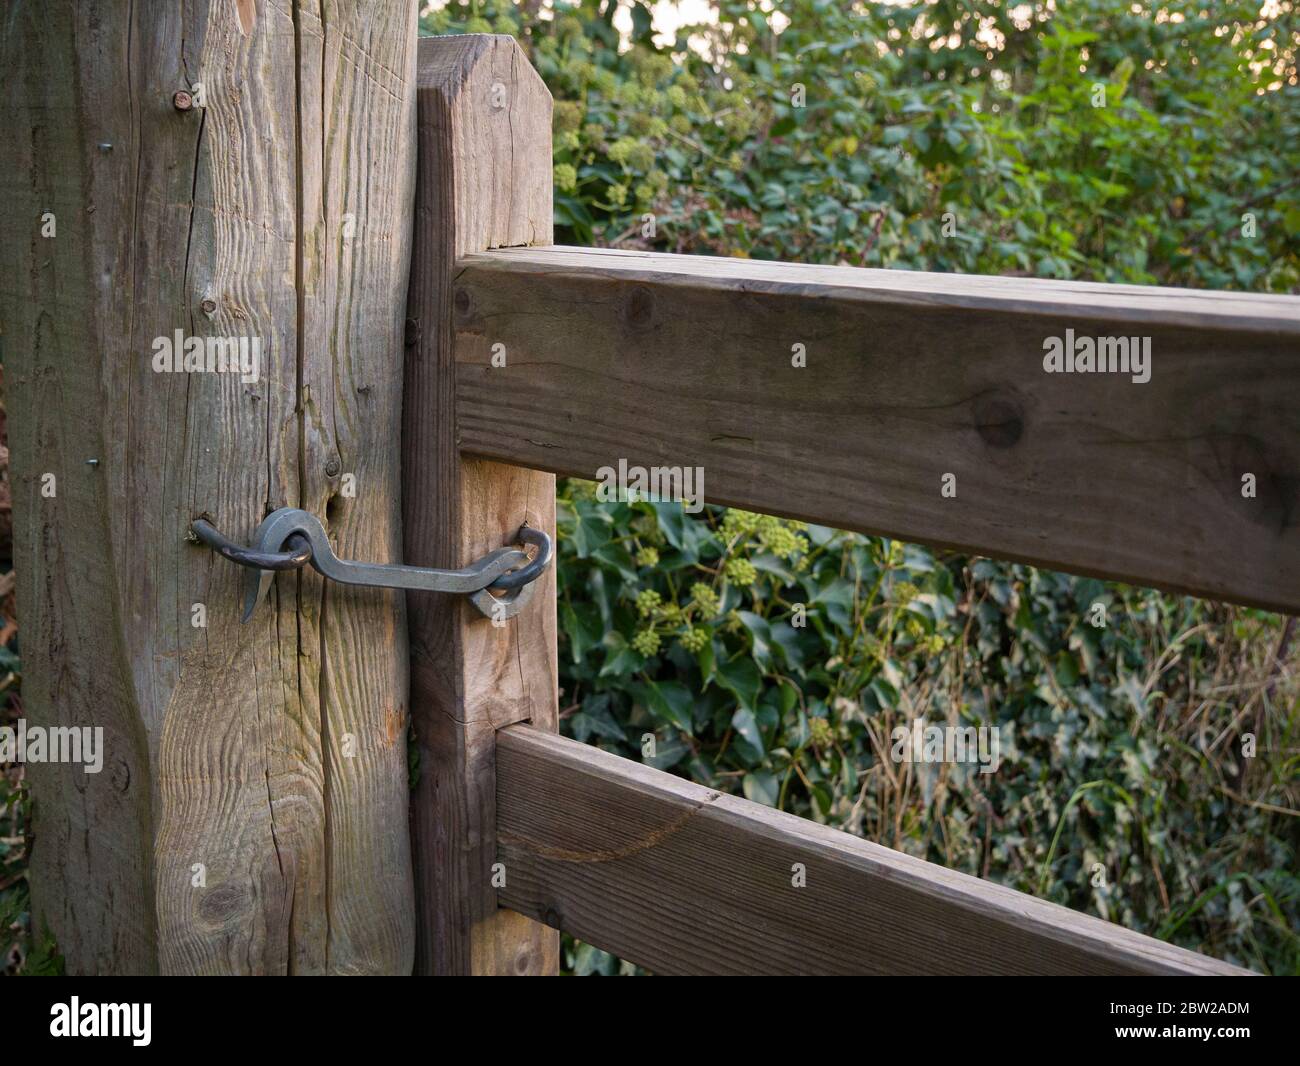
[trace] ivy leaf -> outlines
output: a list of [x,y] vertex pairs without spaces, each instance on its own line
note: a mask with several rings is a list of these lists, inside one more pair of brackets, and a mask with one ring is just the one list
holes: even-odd
[[660,530],[669,544],[674,548],[681,552],[686,561],[693,564],[699,561],[701,544],[709,540],[711,532],[705,524],[688,516],[680,502],[659,502],[650,504],[656,515]]
[[679,682],[634,682],[627,687],[641,703],[658,719],[665,724],[670,725],[689,735],[693,733],[692,712],[694,701],[691,691]]
[[779,621],[769,626],[773,642],[786,666],[797,673],[803,673],[805,664],[799,631],[785,621]]
[[794,132],[797,128],[797,122],[792,114],[782,118],[772,125],[769,131],[769,136],[773,138],[780,138],[785,137]]
[[771,629],[767,620],[761,616],[750,611],[738,611],[736,614],[750,635],[752,644],[751,654],[758,665],[765,672],[772,669]]
[[1141,718],[1145,717],[1147,712],[1146,698],[1143,692],[1143,687],[1134,674],[1128,674],[1122,678],[1112,691],[1116,696],[1121,696],[1125,699],[1135,715]]
[[674,730],[665,737],[656,737],[655,754],[651,757],[643,757],[644,764],[660,770],[667,770],[676,765],[690,753],[691,749],[682,738],[680,733]]
[[591,557],[602,564],[615,571],[627,582],[634,584],[638,581],[638,575],[636,567],[629,553],[623,545],[615,542],[608,542],[591,552]]
[[590,651],[600,646],[603,639],[603,629],[597,607],[589,602],[579,602],[575,604],[565,601],[559,605],[559,616],[561,628],[568,639],[572,660],[575,664],[581,662]]
[[606,634],[602,642],[607,651],[605,661],[598,676],[602,678],[613,677],[626,677],[642,669],[645,663],[644,657],[634,650],[620,632],[613,631]]
[[776,807],[779,796],[779,783],[775,774],[763,771],[755,771],[746,774],[742,781],[742,789],[746,798],[753,802],[761,803],[771,807]]
[[742,706],[752,711],[755,709],[762,684],[762,676],[753,659],[747,656],[742,656],[727,662],[718,662],[715,667],[715,676],[722,687],[736,696]]
[[581,501],[576,508],[574,527],[570,534],[574,547],[579,558],[587,558],[610,539],[610,521],[608,515],[595,509],[585,501]]
[[765,753],[762,735],[754,712],[742,706],[736,710],[731,719],[731,725],[736,732],[738,742],[750,750],[746,753],[751,764],[761,761]]
[[716,652],[712,640],[697,653],[696,659],[702,680],[702,688],[707,689],[715,676]]
[[606,692],[585,697],[580,710],[571,718],[571,727],[574,738],[585,743],[593,735],[620,742],[626,740],[626,734],[610,711],[611,696]]

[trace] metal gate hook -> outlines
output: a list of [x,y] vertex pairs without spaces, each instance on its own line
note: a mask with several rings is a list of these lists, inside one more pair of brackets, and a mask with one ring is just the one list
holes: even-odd
[[[281,508],[269,514],[255,530],[252,547],[243,547],[225,537],[204,519],[195,519],[191,527],[196,536],[222,556],[251,569],[246,579],[242,621],[247,622],[269,589],[275,571],[298,568],[308,563],[326,578],[347,584],[466,594],[479,612],[498,621],[515,616],[530,601],[536,579],[547,568],[553,555],[553,540],[543,531],[523,525],[517,533],[517,541],[537,549],[531,561],[525,552],[512,548],[498,548],[464,569],[451,570],[342,560],[334,552],[327,533],[317,517],[299,508]],[[498,597],[492,593],[503,590],[509,595]]]

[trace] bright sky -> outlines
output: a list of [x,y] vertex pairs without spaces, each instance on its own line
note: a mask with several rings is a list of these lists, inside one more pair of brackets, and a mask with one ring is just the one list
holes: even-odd
[[[717,20],[710,0],[657,0],[653,8],[653,26],[660,39],[657,43],[662,45],[671,43],[680,25]],[[633,28],[630,7],[624,2],[620,6],[613,23],[626,40]],[[429,0],[424,6],[426,10],[437,10],[446,6],[448,0]],[[562,2],[557,4],[552,0],[544,0],[543,9],[562,9],[568,5]]]
[[[653,9],[653,26],[657,36],[656,43],[662,46],[674,40],[676,30],[680,25],[717,21],[711,3],[706,0],[658,0]],[[625,38],[631,31],[632,23],[630,8],[621,7],[615,17],[615,26]]]

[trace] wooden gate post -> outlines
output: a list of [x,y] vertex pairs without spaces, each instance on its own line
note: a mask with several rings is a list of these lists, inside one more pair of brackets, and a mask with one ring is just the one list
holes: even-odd
[[[455,286],[457,256],[498,247],[552,242],[551,97],[514,40],[505,36],[468,35],[420,40],[418,64],[418,170],[403,423],[403,517],[408,564],[458,567],[509,541],[523,521],[554,534],[554,475],[462,457],[456,427],[456,374],[512,374],[509,351],[501,352],[505,365],[457,368],[452,353],[453,320],[468,313]],[[512,911],[498,910],[492,870],[496,859],[495,730],[524,720],[551,732],[557,728],[555,577],[551,566],[524,612],[499,626],[478,614],[461,598],[408,593],[412,715],[420,757],[419,780],[411,811],[417,904],[417,973],[548,974],[558,969],[558,933]]]
[[[409,0],[329,0],[96,3],[11,4],[0,27],[4,123],[0,138],[0,304],[12,448],[24,711],[30,725],[104,729],[103,770],[27,760],[36,807],[32,875],[37,934],[52,933],[70,972],[301,973],[410,972],[415,937],[407,820],[405,625],[399,597],[385,591],[329,588],[312,571],[284,575],[250,624],[238,624],[242,569],[185,539],[192,518],[205,514],[224,533],[245,542],[267,510],[294,504],[321,516],[345,557],[385,561],[398,556],[401,362],[413,179],[415,5]],[[162,359],[179,334],[210,354],[233,337],[260,346],[251,373],[206,372]]]

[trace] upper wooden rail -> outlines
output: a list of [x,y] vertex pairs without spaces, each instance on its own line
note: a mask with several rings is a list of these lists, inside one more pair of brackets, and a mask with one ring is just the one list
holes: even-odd
[[[1294,613],[1300,606],[1300,298],[1157,288],[782,264],[730,259],[558,247],[506,249],[461,257],[455,281],[455,419],[461,452],[588,479],[623,458],[631,465],[702,467],[706,501]],[[1150,338],[1150,380],[1136,384],[1131,373],[1047,373],[1043,365],[1047,338]],[[792,365],[795,345],[802,345],[807,366]]]
[[497,733],[497,841],[507,880],[497,897],[502,904],[659,973],[766,974],[1243,974],[1247,971],[986,881],[938,866],[798,817],[700,786],[589,746],[521,725]]

